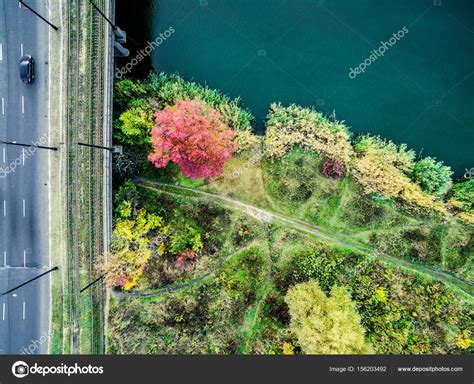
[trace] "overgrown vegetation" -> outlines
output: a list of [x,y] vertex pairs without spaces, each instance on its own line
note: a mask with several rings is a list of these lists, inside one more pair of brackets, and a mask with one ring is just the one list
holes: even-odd
[[[172,75],[153,74],[143,82],[124,80],[116,84],[118,112],[115,124],[115,139],[126,147],[124,154],[115,161],[116,185],[114,242],[108,278],[110,285],[130,296],[116,296],[111,301],[109,348],[110,353],[254,353],[258,354],[329,353],[471,353],[472,298],[451,289],[441,281],[417,274],[420,268],[408,269],[406,265],[431,266],[472,282],[474,183],[452,183],[450,169],[432,158],[416,159],[415,153],[404,146],[373,136],[353,137],[344,123],[329,119],[312,109],[271,104],[265,137],[251,134],[251,115],[233,101],[215,91]],[[189,110],[176,120],[190,122],[193,131],[208,123],[201,120],[211,109],[216,125],[232,131],[233,149],[215,172],[210,172],[213,162],[212,151],[204,150],[194,164],[182,149],[174,160],[156,149],[157,139],[166,151],[171,150],[163,130],[187,100],[201,112],[191,120]],[[319,230],[336,240],[331,242],[292,230],[283,220],[278,226],[265,216],[245,209],[245,202]],[[178,184],[217,194],[223,200],[227,195],[242,202],[240,211],[185,190],[178,193],[167,184]],[[162,169],[151,168],[146,159],[152,150],[150,135],[154,123],[154,155]],[[127,182],[128,177],[144,177],[162,183],[159,191],[147,182]],[[187,146],[192,134],[185,134],[177,144]],[[154,114],[168,118],[153,119]]]

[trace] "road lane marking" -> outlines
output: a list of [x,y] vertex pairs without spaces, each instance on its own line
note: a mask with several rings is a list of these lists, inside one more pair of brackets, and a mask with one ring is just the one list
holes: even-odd
[[23,217],[27,216],[26,215],[26,203],[24,198],[23,200]]
[[24,96],[21,96],[21,100],[22,110],[22,114],[24,114]]
[[2,104],[1,102],[2,106],[2,115],[6,114],[5,113],[5,104],[3,96],[2,99]]
[[25,161],[25,150],[23,147],[22,152],[22,158],[21,156],[22,160],[22,164],[24,167]]
[[3,208],[3,211],[5,217],[6,215],[6,200],[4,200],[3,205],[4,210]]
[[5,313],[6,309],[5,302],[3,302],[3,310],[2,319],[4,322],[5,318]]
[[24,48],[23,50],[23,46],[22,42],[20,48],[21,52],[21,56],[23,56]]
[[6,267],[6,259],[7,253],[8,252],[4,251],[4,267]]
[[24,268],[26,268],[26,250],[24,250],[23,265]]
[[7,162],[6,161],[6,149],[4,146],[3,151],[3,163]]
[[26,308],[26,304],[27,303],[23,302],[23,320],[25,320]]
[[0,62],[4,61],[3,60],[3,46],[0,42]]

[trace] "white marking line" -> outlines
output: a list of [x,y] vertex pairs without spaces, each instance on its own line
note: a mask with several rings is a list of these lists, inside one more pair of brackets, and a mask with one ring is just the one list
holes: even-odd
[[22,42],[20,46],[21,56],[23,56],[24,48],[23,50],[23,45]]
[[3,207],[4,216],[6,216],[6,200],[4,200]]
[[2,319],[4,322],[5,318],[5,313],[6,309],[5,302],[3,302],[3,310]]
[[23,147],[22,152],[22,158],[21,156],[22,160],[22,164],[24,167],[25,161],[25,150]]
[[27,216],[26,215],[26,206],[25,199],[23,199],[23,217]]
[[26,250],[24,250],[23,265],[24,268],[26,268]]
[[7,253],[8,252],[4,251],[4,267],[6,267],[6,263]]
[[6,149],[4,146],[3,151],[3,163],[7,162],[6,161]]
[[21,100],[22,110],[22,114],[24,114],[24,96],[21,96]]
[[2,98],[2,103],[1,101],[2,107],[2,115],[6,114],[5,113],[5,101],[3,97]]
[[25,320],[26,308],[26,304],[27,303],[23,302],[23,320]]
[[20,1],[18,4],[20,9],[21,8],[22,8]]
[[0,42],[0,62],[4,61],[3,60],[3,46]]

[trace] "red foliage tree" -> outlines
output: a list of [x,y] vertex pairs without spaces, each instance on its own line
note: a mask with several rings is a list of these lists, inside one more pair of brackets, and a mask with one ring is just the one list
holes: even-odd
[[192,268],[191,264],[189,264],[189,260],[191,260],[195,259],[197,255],[195,251],[189,249],[182,252],[177,256],[175,264],[176,268],[183,270],[188,270]]
[[175,106],[169,106],[155,114],[155,125],[152,130],[151,139],[154,150],[147,158],[158,168],[164,168],[171,161],[179,166],[185,176],[196,179],[202,177],[214,178],[222,173],[226,162],[237,149],[237,145],[234,141],[235,133],[223,123],[221,115],[215,110],[207,106],[203,101],[195,100],[177,101]]
[[337,160],[336,160],[328,158],[324,161],[323,165],[322,170],[324,176],[336,179],[338,179],[342,178],[345,174],[345,168],[343,163]]

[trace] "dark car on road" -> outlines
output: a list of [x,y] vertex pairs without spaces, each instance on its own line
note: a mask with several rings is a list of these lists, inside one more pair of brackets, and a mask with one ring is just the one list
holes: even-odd
[[30,55],[25,55],[21,57],[20,62],[19,68],[20,76],[21,81],[25,83],[26,84],[32,84],[34,81],[35,76],[34,75],[34,60],[32,56]]

